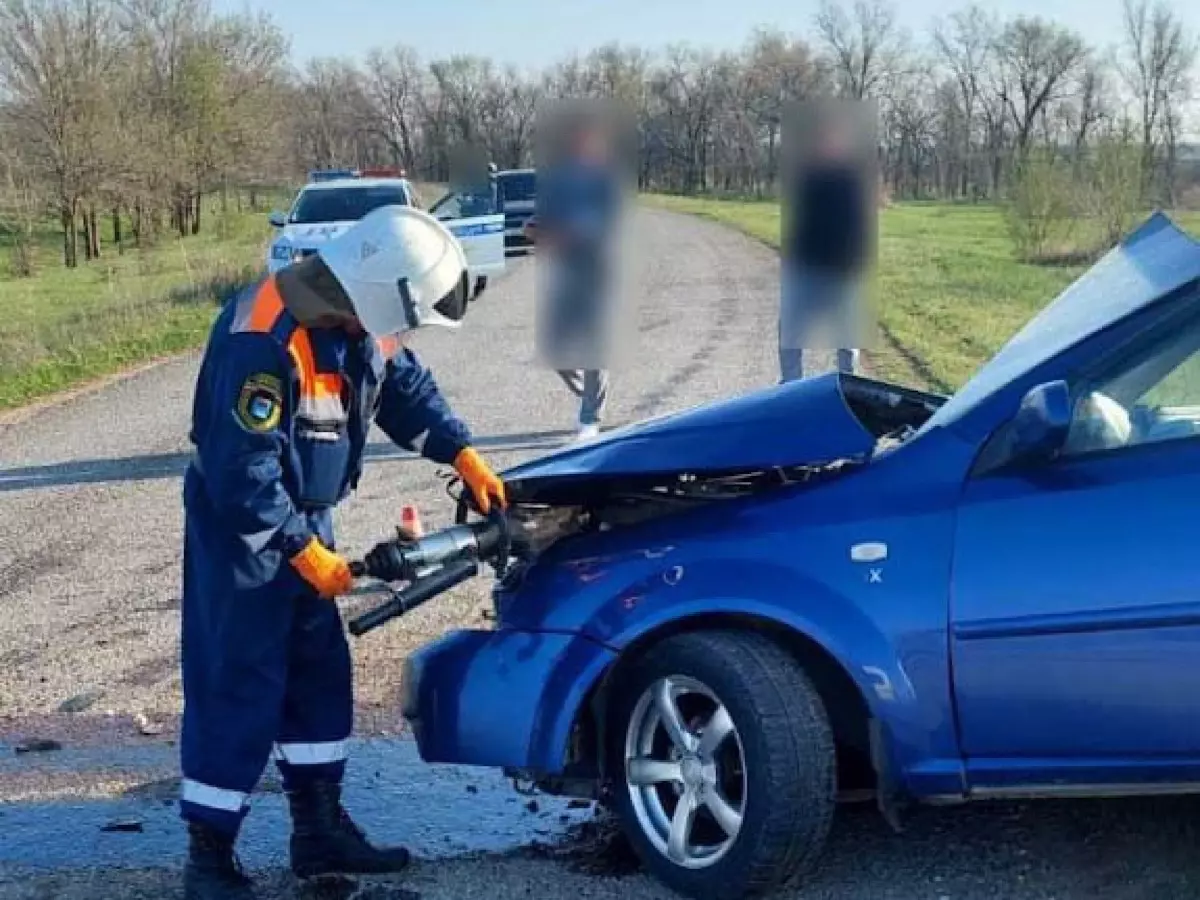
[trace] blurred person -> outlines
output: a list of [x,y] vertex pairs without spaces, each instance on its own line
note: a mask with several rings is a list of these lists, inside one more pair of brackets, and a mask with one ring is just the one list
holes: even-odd
[[829,332],[840,372],[854,373],[859,367],[856,319],[865,297],[866,277],[874,246],[874,211],[877,187],[866,151],[874,148],[861,138],[850,111],[842,106],[818,108],[814,114],[805,114],[799,125],[806,146],[789,173],[778,344],[781,382],[803,377],[804,350],[829,347],[818,343],[822,331]]
[[580,399],[576,439],[587,440],[599,435],[608,402],[610,325],[614,310],[616,236],[623,199],[613,137],[600,119],[585,115],[567,122],[558,141],[559,152],[553,153],[539,179],[535,211],[536,241],[547,279],[538,327],[543,354],[573,395]]
[[496,178],[497,168],[483,149],[472,145],[461,145],[451,152],[451,167],[450,188],[459,193],[461,198],[459,215],[465,218],[487,215],[497,212],[500,206]]
[[420,326],[453,324],[437,311],[438,302],[456,286],[466,265],[461,246],[435,218],[411,207],[378,208],[316,253],[251,286],[222,311],[212,330],[197,381],[190,437],[196,452],[184,478],[185,525],[182,608],[183,693],[181,815],[188,825],[189,849],[184,875],[185,900],[248,900],[256,895],[232,853],[249,797],[272,755],[280,771],[293,822],[289,861],[295,875],[398,872],[410,861],[406,848],[376,848],[343,809],[340,792],[353,716],[351,657],[335,598],[353,587],[349,564],[335,549],[332,510],[358,486],[369,429],[376,423],[396,444],[457,470],[481,510],[506,503],[504,485],[477,453],[467,426],[454,415],[429,371],[404,344],[404,335]]
[[501,204],[497,179],[497,168],[494,163],[488,163],[484,176],[475,182],[465,186],[463,192],[463,201],[460,210],[462,217],[468,217],[489,215],[501,211]]

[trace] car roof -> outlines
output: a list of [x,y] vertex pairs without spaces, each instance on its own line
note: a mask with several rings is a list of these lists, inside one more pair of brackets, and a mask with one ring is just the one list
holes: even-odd
[[1184,286],[1200,279],[1200,243],[1160,211],[1156,211],[1024,326],[1014,337],[929,419],[924,429],[951,424],[987,399],[1051,359],[1117,323],[1157,303]]
[[520,169],[513,169],[501,170],[497,173],[497,177],[501,177],[507,175],[535,175],[537,170],[534,168],[524,168]]
[[301,191],[355,188],[367,188],[388,185],[399,185],[411,190],[411,186],[407,179],[401,178],[379,177],[349,177],[310,182],[303,187]]

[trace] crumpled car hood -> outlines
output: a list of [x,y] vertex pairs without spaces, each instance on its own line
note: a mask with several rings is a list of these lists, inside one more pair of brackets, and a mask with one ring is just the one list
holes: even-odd
[[832,373],[776,386],[639,423],[607,433],[595,441],[563,449],[508,470],[502,475],[516,498],[545,480],[650,475],[668,473],[692,474],[728,472],[822,464],[862,457],[872,452],[876,440],[850,409],[843,395],[840,376]]

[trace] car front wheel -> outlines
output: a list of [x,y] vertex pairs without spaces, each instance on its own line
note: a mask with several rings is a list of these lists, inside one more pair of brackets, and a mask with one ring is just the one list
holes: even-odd
[[819,855],[827,836],[836,803],[835,751],[829,722],[820,697],[798,664],[777,645],[760,636],[735,632],[699,632],[670,637],[631,664],[614,686],[608,754],[615,808],[626,834],[651,872],[669,888],[698,900],[731,900],[765,894],[804,872]]

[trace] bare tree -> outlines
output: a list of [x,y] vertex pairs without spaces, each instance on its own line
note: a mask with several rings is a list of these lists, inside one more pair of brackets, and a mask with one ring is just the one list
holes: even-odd
[[1084,156],[1088,140],[1097,127],[1112,114],[1108,93],[1111,86],[1108,69],[1095,54],[1089,54],[1082,65],[1073,96],[1063,105],[1062,116],[1068,129],[1077,172]]
[[815,19],[817,31],[833,58],[833,63],[844,94],[855,99],[878,95],[903,66],[907,40],[896,20],[895,8],[886,0],[856,0],[849,15],[835,0],[823,0]]
[[972,164],[976,154],[977,121],[985,87],[984,74],[992,63],[997,27],[994,18],[980,6],[972,5],[952,14],[948,20],[937,22],[933,29],[932,39],[934,50],[948,69],[953,79],[961,112],[957,133],[949,136],[959,144],[958,176],[956,180],[957,192],[964,197],[968,194],[972,176]]
[[11,245],[9,265],[10,272],[17,277],[28,277],[34,274],[36,261],[34,234],[44,215],[46,203],[31,169],[20,150],[22,139],[19,131],[12,122],[0,122],[0,233],[7,233]]
[[763,171],[766,190],[772,190],[778,175],[778,146],[785,112],[791,105],[828,91],[830,78],[829,66],[803,41],[791,38],[778,31],[756,30],[744,52],[744,60],[736,97],[731,99],[735,108],[748,118],[745,146],[738,146],[748,166],[756,157],[756,145],[765,144],[765,152],[759,166]]
[[885,174],[889,179],[893,196],[926,197],[934,195],[938,155],[936,143],[937,110],[935,100],[938,86],[928,67],[916,67],[895,78],[888,102],[883,111],[883,124],[886,141]]
[[359,166],[369,164],[372,144],[378,140],[378,128],[372,126],[372,106],[366,92],[363,77],[353,61],[346,59],[316,59],[309,62],[303,75],[302,88],[295,100],[305,108],[305,120],[298,123],[303,164],[309,167]]
[[1167,151],[1173,160],[1178,107],[1186,99],[1189,73],[1196,60],[1196,43],[1186,32],[1182,21],[1166,0],[1158,0],[1152,7],[1149,0],[1124,0],[1124,33],[1122,74],[1138,105],[1141,128],[1142,162],[1143,190],[1148,193],[1158,165],[1158,151],[1165,138],[1170,142]]
[[372,51],[368,57],[366,69],[366,89],[374,112],[375,126],[388,146],[395,161],[408,169],[415,169],[417,120],[420,111],[418,97],[423,88],[425,74],[415,51],[408,47],[398,46],[386,52],[379,50]]
[[[104,166],[98,153],[109,107],[106,85],[119,60],[113,29],[112,7],[101,0],[3,0],[0,4],[0,88],[11,103],[10,114],[26,125],[34,147],[34,161],[53,188],[63,233],[63,258],[67,267],[78,264],[78,229],[82,203],[97,189]],[[89,238],[88,253],[95,248]]]
[[999,72],[1001,97],[1013,124],[1018,157],[1023,157],[1029,148],[1034,129],[1044,111],[1064,95],[1085,56],[1085,45],[1077,35],[1063,27],[1039,18],[1018,17],[1003,28],[995,44]]

